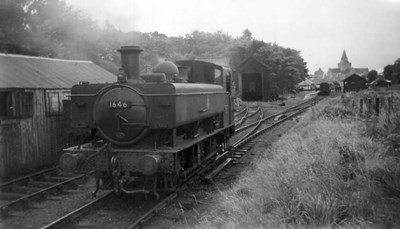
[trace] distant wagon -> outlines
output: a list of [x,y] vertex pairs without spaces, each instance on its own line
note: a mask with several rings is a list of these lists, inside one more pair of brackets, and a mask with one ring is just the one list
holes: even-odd
[[325,95],[330,95],[331,89],[331,85],[329,83],[323,82],[319,84],[321,85],[320,86],[318,95],[327,96]]
[[83,81],[100,82],[115,82],[115,76],[89,61],[66,60],[7,54],[0,54],[0,170],[0,179],[20,175],[39,168],[55,164],[58,160],[64,146],[70,139],[64,134],[63,100],[69,99],[70,89],[73,85]]

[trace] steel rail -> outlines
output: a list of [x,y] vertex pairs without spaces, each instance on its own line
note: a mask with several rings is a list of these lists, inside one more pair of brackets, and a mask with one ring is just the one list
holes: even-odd
[[90,210],[93,206],[101,201],[104,201],[105,199],[110,197],[113,192],[114,191],[109,191],[102,196],[94,200],[75,210],[52,222],[41,228],[42,229],[50,229],[59,228],[71,222],[71,220],[75,219],[81,216]]
[[179,196],[178,195],[175,191],[174,193],[171,194],[147,212],[132,224],[127,228],[130,229],[138,228],[142,227],[144,223],[156,215],[158,211],[165,207],[170,202]]
[[59,167],[55,167],[51,168],[40,171],[21,177],[8,181],[4,183],[0,184],[0,189],[2,189],[6,186],[12,185],[12,184],[24,181],[24,180],[28,180],[35,177],[43,175],[47,173],[53,172],[57,170],[58,168]]
[[238,116],[242,114],[242,113],[246,111],[247,107],[246,107],[240,111],[236,112],[234,115],[234,116]]
[[248,116],[248,112],[249,110],[247,105],[244,111],[245,111],[245,113],[238,122],[235,123],[235,126],[241,125],[247,117]]
[[7,202],[4,204],[0,206],[0,209],[2,213],[6,212],[8,208],[16,204],[27,200],[36,196],[42,195],[47,193],[48,191],[60,188],[61,187],[64,185],[68,184],[79,179],[80,179],[87,175],[86,174],[82,174],[71,178],[65,181],[60,182],[55,184],[51,186],[27,195],[21,197],[17,199]]
[[[278,112],[269,116],[264,118],[263,121],[266,121],[274,118],[280,115],[286,113],[284,112],[288,112],[292,110],[296,110],[301,109],[300,106],[305,105],[310,103],[314,103],[314,100],[309,100],[300,104],[298,104],[289,108],[284,111]],[[240,128],[236,129],[235,132],[238,133],[253,126],[258,124],[259,122],[260,121],[256,121]]]

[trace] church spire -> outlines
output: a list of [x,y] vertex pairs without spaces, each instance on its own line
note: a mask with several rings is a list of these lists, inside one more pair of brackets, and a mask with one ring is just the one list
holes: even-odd
[[347,59],[346,51],[344,50],[341,58],[341,62],[348,62],[348,57]]
[[344,50],[342,55],[341,60],[338,64],[338,68],[339,68],[341,72],[345,72],[347,69],[351,69],[351,64],[348,60],[347,55],[345,50]]

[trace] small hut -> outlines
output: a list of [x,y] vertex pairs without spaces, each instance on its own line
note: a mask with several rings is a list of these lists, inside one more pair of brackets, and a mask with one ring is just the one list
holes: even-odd
[[348,77],[343,80],[343,91],[346,92],[353,91],[357,91],[367,89],[367,80],[364,78],[356,74],[354,74]]
[[70,88],[75,84],[85,81],[93,83],[115,82],[117,77],[89,61],[66,60],[7,54],[0,54],[0,178],[8,177],[25,173],[57,163],[63,148],[67,142],[64,132],[63,102],[70,94]]
[[239,94],[241,94],[241,99],[245,101],[266,101],[270,100],[271,96],[271,79],[269,73],[269,67],[261,61],[254,57],[249,57],[240,64],[235,68],[236,78],[236,82],[238,86]]
[[369,86],[374,87],[385,87],[387,88],[391,86],[392,82],[391,80],[387,80],[382,77],[379,77],[373,81],[370,84],[369,82]]
[[299,83],[298,84],[297,86],[298,90],[303,91],[312,91],[316,89],[316,85],[310,80],[309,79],[305,79],[305,80]]

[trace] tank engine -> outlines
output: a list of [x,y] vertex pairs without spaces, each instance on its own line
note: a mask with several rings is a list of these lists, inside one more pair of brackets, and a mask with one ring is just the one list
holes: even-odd
[[158,197],[158,189],[167,190],[173,189],[181,182],[193,175],[200,168],[211,162],[225,148],[229,146],[229,139],[234,133],[232,98],[230,93],[231,77],[230,69],[210,63],[198,61],[178,61],[176,66],[172,63],[161,63],[152,74],[139,75],[139,54],[142,50],[136,46],[125,46],[120,49],[122,60],[122,68],[118,74],[118,79],[117,83],[95,84],[83,84],[75,85],[71,91],[71,127],[91,132],[93,137],[99,136],[103,140],[65,149],[60,161],[60,167],[65,170],[70,171],[76,170],[79,166],[89,162],[94,166],[97,184],[96,193],[100,186],[100,180],[105,184],[111,184],[117,193],[152,193]]

